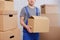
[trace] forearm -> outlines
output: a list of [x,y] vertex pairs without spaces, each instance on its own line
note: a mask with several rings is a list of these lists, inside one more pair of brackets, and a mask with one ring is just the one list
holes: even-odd
[[25,28],[27,28],[27,26],[22,19],[21,21],[20,19],[20,24]]
[[27,29],[28,32],[31,32],[31,30],[29,26],[25,24],[24,19],[24,17],[21,17],[20,20],[20,24],[26,29]]

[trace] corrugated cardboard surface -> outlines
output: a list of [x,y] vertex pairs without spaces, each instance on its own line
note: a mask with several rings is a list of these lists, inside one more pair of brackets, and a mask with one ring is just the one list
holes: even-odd
[[57,14],[53,13],[54,14],[42,14],[42,16],[47,16],[50,20],[50,28],[48,29],[50,29],[48,33],[41,33],[40,36],[40,40],[60,40],[60,26],[58,24],[59,16],[58,12]]
[[58,20],[58,14],[46,14],[46,16],[50,18],[50,25],[53,26],[58,26],[58,22],[59,18]]
[[[4,31],[15,28],[18,26],[17,19],[17,15],[12,15],[14,16],[8,15],[0,15],[0,31]],[[11,17],[10,18],[10,16],[11,16]]]
[[9,1],[0,1],[0,10],[14,10],[14,3]]
[[16,14],[17,16],[17,11],[15,10],[0,10],[0,15],[5,14],[5,15],[8,14],[8,15],[11,14]]
[[50,26],[60,26],[58,24],[59,18],[59,14],[57,13],[58,14],[52,13],[54,14],[41,14],[41,16],[47,16],[49,18],[50,22]]
[[40,40],[60,40],[60,27],[56,26],[56,27],[51,26],[53,27],[48,28],[50,29],[48,33],[40,33]]
[[58,13],[58,6],[56,5],[41,5],[41,12],[42,14],[53,13]]
[[[37,16],[33,16],[33,18],[30,18],[28,21],[28,25],[31,26],[32,26],[32,32],[48,32],[49,30],[49,19],[47,17]],[[31,21],[31,19],[32,19],[32,20]]]
[[4,32],[0,32],[0,40],[21,40],[20,37],[20,31],[17,27],[16,29],[10,30]]

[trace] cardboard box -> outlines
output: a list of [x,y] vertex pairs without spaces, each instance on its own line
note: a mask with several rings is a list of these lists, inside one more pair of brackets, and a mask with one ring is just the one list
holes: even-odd
[[15,10],[0,10],[0,15],[6,15],[9,14],[7,15],[12,14],[17,15],[17,11]]
[[51,26],[49,29],[49,32],[45,33],[40,33],[40,40],[60,40],[60,26],[53,26],[55,27]]
[[30,17],[28,21],[28,25],[31,26],[32,30],[31,28],[32,32],[36,33],[34,32],[49,32],[49,19],[47,17],[41,16],[33,16],[31,17]]
[[14,10],[14,3],[9,1],[0,1],[0,10]]
[[20,30],[17,28],[15,29],[9,30],[4,32],[0,32],[0,40],[20,40],[20,36],[21,38],[20,34]]
[[13,0],[0,0],[1,1],[9,1],[13,2]]
[[8,15],[0,15],[0,31],[4,31],[15,28],[18,26],[17,20],[18,22],[17,17],[17,15],[10,14]]
[[41,5],[41,13],[43,14],[54,13],[58,13],[58,6],[56,5]]
[[53,26],[59,26],[59,18],[60,14],[56,13],[58,14],[53,13],[55,14],[43,14],[40,16],[47,16],[49,19],[50,20],[50,24],[48,25]]
[[50,26],[59,26],[58,20],[59,22],[59,15],[57,14],[46,14],[46,15],[50,20]]

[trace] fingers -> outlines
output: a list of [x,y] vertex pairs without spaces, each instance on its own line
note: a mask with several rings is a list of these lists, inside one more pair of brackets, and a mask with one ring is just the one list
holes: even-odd
[[32,33],[31,29],[29,29],[28,32],[31,33]]
[[28,25],[28,26],[31,30],[32,28],[33,27]]
[[30,33],[32,33],[31,28],[32,30],[32,27],[27,25],[27,31]]

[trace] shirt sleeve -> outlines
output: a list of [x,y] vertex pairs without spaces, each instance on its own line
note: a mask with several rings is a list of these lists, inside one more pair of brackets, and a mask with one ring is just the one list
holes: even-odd
[[24,8],[23,8],[20,13],[20,17],[25,17],[25,12]]

